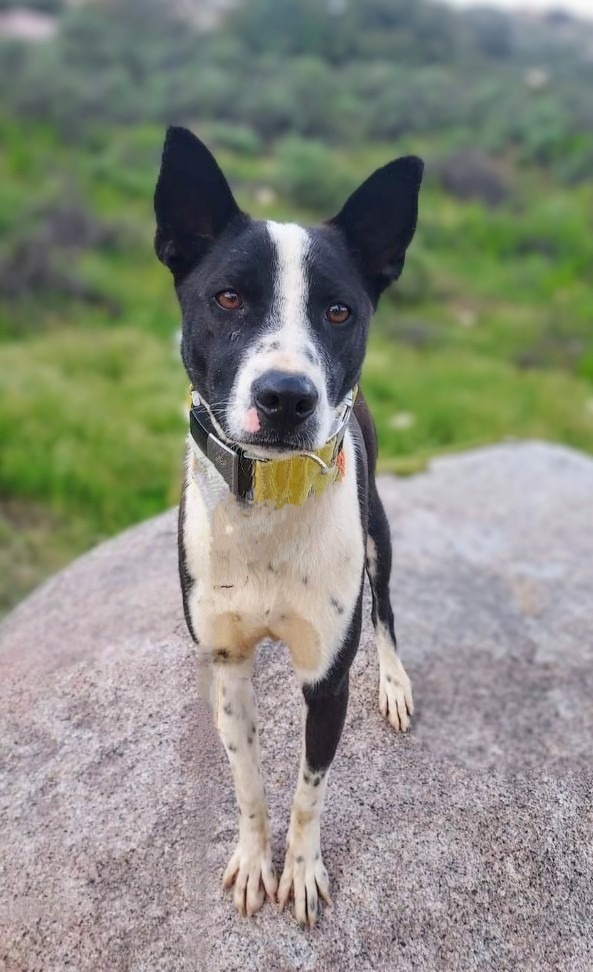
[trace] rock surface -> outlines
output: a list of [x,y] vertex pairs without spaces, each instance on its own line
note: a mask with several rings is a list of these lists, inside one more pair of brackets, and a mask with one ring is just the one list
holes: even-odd
[[[20,606],[0,630],[0,704],[2,763],[0,798],[0,968],[9,972],[124,972],[336,970],[591,970],[593,966],[593,461],[563,448],[528,443],[505,445],[435,462],[429,472],[408,480],[381,479],[381,489],[397,546],[393,583],[402,656],[414,683],[417,713],[412,734],[398,738],[382,721],[377,710],[377,665],[368,623],[354,668],[348,721],[330,779],[322,840],[335,902],[315,931],[306,931],[270,903],[251,921],[240,919],[219,882],[236,837],[236,815],[230,774],[198,688],[198,665],[184,626],[176,576],[175,519],[173,511],[100,547],[57,576]],[[301,735],[299,702],[285,650],[267,643],[259,651],[256,676],[276,864],[280,866]]]

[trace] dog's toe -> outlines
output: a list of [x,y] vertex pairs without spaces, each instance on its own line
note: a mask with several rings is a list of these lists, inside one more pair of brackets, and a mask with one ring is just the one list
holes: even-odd
[[289,849],[286,856],[285,864],[278,891],[278,899],[280,906],[284,908],[291,894],[294,898],[295,916],[299,924],[306,925],[313,928],[319,917],[319,902],[321,898],[326,904],[331,905],[328,875],[319,852],[314,856],[299,854],[295,854]]
[[241,915],[250,917],[262,907],[266,894],[274,902],[277,888],[277,881],[271,861],[271,852],[269,846],[262,848],[249,848],[243,846],[239,843],[227,866],[223,878],[223,886],[226,890],[234,884],[233,898],[235,906]]
[[410,720],[414,710],[411,683],[400,660],[397,655],[393,655],[393,659],[386,668],[381,668],[380,675],[379,698],[379,708],[381,713],[396,731],[406,732],[410,725]]

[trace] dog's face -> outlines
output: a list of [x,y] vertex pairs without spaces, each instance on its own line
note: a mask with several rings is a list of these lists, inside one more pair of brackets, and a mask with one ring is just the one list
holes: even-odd
[[365,352],[370,319],[382,290],[401,273],[407,248],[415,231],[422,164],[417,158],[401,159],[379,170],[352,195],[338,215],[322,227],[308,230],[295,224],[255,221],[240,211],[214,158],[200,141],[185,129],[169,129],[155,199],[157,256],[172,270],[183,317],[182,358],[193,386],[208,406],[220,434],[264,457],[287,451],[311,451],[328,441],[339,405],[359,379]]

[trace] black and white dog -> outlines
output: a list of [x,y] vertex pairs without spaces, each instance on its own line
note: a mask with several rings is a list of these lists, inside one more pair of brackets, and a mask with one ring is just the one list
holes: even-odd
[[[396,730],[407,730],[412,712],[412,687],[397,653],[389,588],[392,555],[388,523],[375,486],[376,436],[363,396],[356,392],[364,359],[370,320],[382,290],[400,275],[416,225],[422,162],[414,157],[399,159],[378,170],[350,197],[338,215],[319,228],[252,219],[239,209],[223,174],[205,146],[186,129],[168,130],[155,197],[157,256],[172,272],[183,318],[182,357],[194,391],[186,478],[179,515],[180,574],[186,620],[194,640],[213,661],[213,697],[218,728],[232,768],[240,814],[238,844],[223,877],[241,914],[253,915],[268,896],[284,905],[292,892],[298,922],[314,924],[319,914],[319,896],[329,902],[328,877],[320,851],[320,821],[327,780],[345,720],[351,666],[360,638],[364,570],[370,579],[380,672],[379,709]],[[251,676],[255,647],[265,636],[287,643],[302,690],[306,711],[302,756],[291,816],[283,874],[278,885],[273,869]],[[197,479],[205,470],[227,490],[211,508]]]

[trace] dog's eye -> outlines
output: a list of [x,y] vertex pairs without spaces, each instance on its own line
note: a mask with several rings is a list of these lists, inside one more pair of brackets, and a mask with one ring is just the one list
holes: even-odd
[[234,290],[226,290],[216,294],[215,299],[220,307],[226,310],[238,310],[243,306],[243,302],[240,296]]
[[351,311],[349,307],[341,303],[334,303],[327,308],[325,317],[330,323],[339,325],[344,323],[351,317]]

